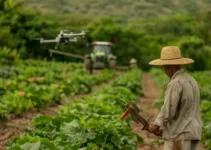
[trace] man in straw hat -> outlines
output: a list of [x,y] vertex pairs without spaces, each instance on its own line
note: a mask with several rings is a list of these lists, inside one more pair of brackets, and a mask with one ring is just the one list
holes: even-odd
[[130,64],[130,68],[133,69],[138,69],[137,62],[137,60],[133,58],[131,58],[129,62]]
[[163,48],[161,52],[160,59],[153,60],[148,64],[153,65],[162,65],[165,72],[170,79],[166,87],[165,98],[164,103],[161,110],[158,115],[154,123],[155,124],[150,124],[149,128],[150,132],[154,133],[159,130],[163,130],[162,136],[164,140],[164,150],[198,150],[201,138],[202,124],[201,120],[200,107],[200,94],[198,85],[194,78],[185,73],[181,66],[181,65],[193,63],[195,61],[188,58],[184,58],[181,56],[180,49],[176,46],[168,46]]

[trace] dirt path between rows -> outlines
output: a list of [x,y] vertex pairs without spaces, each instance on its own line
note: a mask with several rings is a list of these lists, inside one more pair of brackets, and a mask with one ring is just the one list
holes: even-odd
[[[143,76],[141,83],[143,90],[144,96],[140,97],[138,97],[137,104],[141,111],[141,115],[147,119],[149,116],[152,123],[156,118],[156,117],[159,112],[159,110],[158,109],[154,107],[153,103],[154,103],[156,99],[160,98],[162,91],[162,89],[161,89],[155,85],[154,81],[150,75],[148,74],[150,73],[145,73]],[[146,131],[143,131],[142,128],[144,126],[136,124],[135,122],[131,121],[131,126],[133,130],[139,137],[143,138],[143,142],[138,144],[138,146],[137,150],[162,150],[163,148],[163,140],[160,138]],[[204,148],[203,145],[200,145],[200,150],[208,150]]]
[[[19,115],[12,115],[14,114],[7,115],[7,121],[0,121],[0,150],[5,150],[6,145],[8,141],[11,141],[17,137],[22,133],[24,132],[26,128],[31,126],[31,121],[33,117],[40,115],[47,115],[54,116],[61,105],[68,105],[68,101],[70,101],[70,99],[68,96],[66,100],[64,99],[62,104],[54,104],[46,107],[42,110],[34,108],[29,111],[22,113]],[[120,75],[124,73],[125,72],[116,72],[116,73],[115,77],[99,85],[94,86],[92,89],[92,91],[94,91],[103,87],[108,84],[110,84]],[[89,94],[74,95],[76,96],[71,97],[71,101],[73,100],[77,100],[83,97],[90,95],[92,93],[87,93]],[[96,72],[94,73],[97,74],[101,72],[98,72],[100,71]]]
[[[149,74],[147,73],[145,73],[142,78],[141,84],[143,89],[144,96],[140,97],[138,97],[137,102],[137,104],[141,111],[141,114],[146,120],[149,116],[151,121],[155,120],[156,115],[158,114],[159,110],[153,106],[153,102],[160,97],[161,91],[161,89],[156,86],[155,85],[153,80]],[[132,121],[131,120],[131,125],[133,130],[137,135],[143,139],[143,143],[140,143],[138,146],[138,150],[162,150],[162,146],[155,143],[162,143],[162,139],[159,138],[154,135],[142,130],[143,125],[139,125]]]

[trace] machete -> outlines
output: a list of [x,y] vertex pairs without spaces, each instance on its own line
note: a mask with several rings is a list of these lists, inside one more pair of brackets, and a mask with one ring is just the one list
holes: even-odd
[[[146,130],[150,132],[151,133],[149,130],[149,117],[146,121],[141,115],[139,115],[140,110],[137,105],[133,102],[129,103],[131,104],[126,104],[124,105],[128,108],[127,109],[123,114],[121,117],[122,120],[130,114],[131,115],[131,119],[137,123],[137,124],[141,123],[143,126],[142,130]],[[162,136],[162,130],[157,131],[159,132],[153,133],[158,136]]]

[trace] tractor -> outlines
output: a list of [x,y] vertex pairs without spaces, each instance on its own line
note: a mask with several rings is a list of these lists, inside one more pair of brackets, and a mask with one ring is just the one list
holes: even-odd
[[98,42],[93,42],[91,43],[92,51],[91,53],[85,55],[84,61],[85,69],[90,71],[91,73],[93,69],[105,69],[103,68],[115,69],[116,65],[116,56],[115,56],[111,53],[111,49],[113,45],[111,42],[100,42],[96,41]]

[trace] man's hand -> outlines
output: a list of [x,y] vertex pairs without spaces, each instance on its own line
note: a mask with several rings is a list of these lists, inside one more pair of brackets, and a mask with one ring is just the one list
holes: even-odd
[[154,124],[150,124],[148,130],[150,132],[156,135],[160,135],[161,137],[162,133],[162,130],[159,128],[161,127]]
[[154,124],[150,124],[149,126],[149,130],[151,133],[155,133],[158,129],[159,130],[160,127]]

